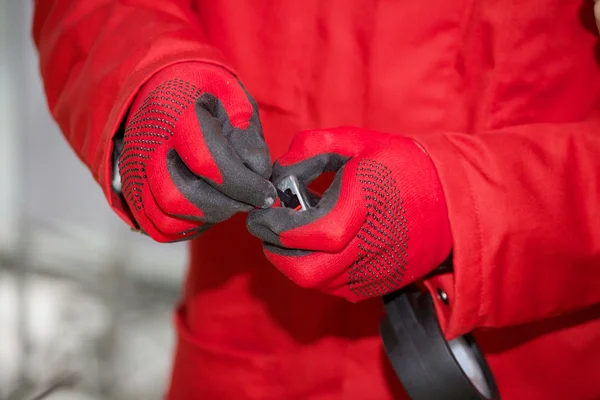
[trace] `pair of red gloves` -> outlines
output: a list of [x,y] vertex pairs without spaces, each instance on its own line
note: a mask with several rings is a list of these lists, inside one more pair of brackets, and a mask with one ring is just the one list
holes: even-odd
[[[180,63],[163,70],[144,85],[132,105],[126,125],[119,163],[123,194],[141,230],[160,243],[188,239],[240,212],[249,212],[247,227],[252,234],[263,240],[265,253],[272,263],[297,284],[356,301],[393,292],[433,271],[450,254],[451,240],[446,203],[436,170],[426,152],[410,138],[351,127],[301,132],[295,137],[287,153],[273,164],[263,135],[256,104],[235,76],[221,67],[200,63]],[[273,183],[289,175],[296,175],[301,182],[309,183],[324,172],[336,172],[333,182],[316,207],[302,212],[280,206]]]

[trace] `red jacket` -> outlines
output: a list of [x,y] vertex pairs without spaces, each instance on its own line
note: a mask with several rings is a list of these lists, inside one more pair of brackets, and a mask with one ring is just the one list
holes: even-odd
[[[442,1],[304,0],[300,1],[240,0],[38,0],[33,28],[50,109],[73,148],[94,174],[114,210],[129,222],[123,201],[110,190],[112,139],[139,87],[160,68],[186,60],[200,60],[228,67],[240,77],[259,104],[266,137],[274,158],[284,153],[295,131],[351,124],[401,134],[415,134],[436,163],[447,199],[454,242],[454,272],[426,282],[432,292],[441,287],[449,295],[449,304],[435,304],[447,338],[475,330],[505,399],[600,400],[600,73],[592,1],[532,0],[527,2],[466,0]],[[355,304],[297,287],[266,262],[259,243],[245,229],[243,215],[215,227],[191,244],[191,263],[183,303],[176,317],[179,340],[170,394],[171,399],[385,399],[403,396],[382,352],[377,326],[383,310],[378,299]]]

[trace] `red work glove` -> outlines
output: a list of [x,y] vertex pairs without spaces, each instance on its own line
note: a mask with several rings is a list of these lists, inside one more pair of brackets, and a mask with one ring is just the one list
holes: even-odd
[[188,62],[174,65],[159,72],[143,86],[132,105],[125,131],[123,146],[119,161],[119,169],[122,181],[122,192],[141,230],[157,241],[167,242],[194,237],[212,225],[227,219],[235,213],[272,205],[276,197],[276,191],[268,179],[271,174],[271,159],[263,137],[256,104],[235,77],[225,69],[205,63]]
[[286,176],[295,175],[301,182],[309,183],[324,172],[337,171],[333,182],[316,207],[300,212],[280,207],[254,211],[248,216],[247,224],[251,233],[264,241],[264,250],[269,260],[297,284],[354,301],[393,292],[431,272],[448,257],[451,249],[451,238],[446,203],[435,167],[426,152],[409,138],[356,128],[338,128],[334,129],[304,132],[295,137],[288,152],[274,164],[272,181],[276,183]]

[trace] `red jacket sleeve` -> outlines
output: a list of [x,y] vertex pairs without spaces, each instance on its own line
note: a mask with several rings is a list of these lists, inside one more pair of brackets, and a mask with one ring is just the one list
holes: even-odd
[[111,189],[113,135],[117,132],[131,102],[141,85],[162,68],[182,61],[205,61],[224,66],[221,54],[208,44],[187,0],[166,1],[146,0],[36,0],[32,33],[39,52],[41,71],[50,111],[79,157],[89,168],[102,187],[111,205],[120,216],[132,224],[126,205]]
[[446,336],[454,337],[480,327],[498,327],[519,324],[568,313],[600,302],[600,118],[595,117],[578,123],[552,124],[537,124],[518,126],[471,135],[457,133],[435,134],[417,139],[431,155],[440,175],[448,204],[454,244],[454,274],[434,278],[426,283],[434,294],[439,287],[448,294],[449,303],[436,302]]

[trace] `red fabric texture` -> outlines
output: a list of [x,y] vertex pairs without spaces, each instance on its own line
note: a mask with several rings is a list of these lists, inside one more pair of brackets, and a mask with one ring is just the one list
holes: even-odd
[[[369,297],[380,296],[393,292],[425,276],[441,264],[450,254],[451,241],[447,209],[440,182],[432,162],[422,148],[408,138],[359,128],[342,127],[328,130],[305,131],[295,137],[288,152],[278,159],[273,174],[286,175],[298,168],[304,168],[306,173],[319,174],[310,163],[317,157],[333,158],[339,155],[347,161],[336,170],[341,182],[339,190],[326,190],[317,208],[299,214],[280,207],[257,211],[249,221],[249,226],[259,225],[271,232],[278,232],[283,222],[285,229],[278,233],[275,250],[265,249],[266,257],[287,276],[302,287],[313,288],[355,302]],[[335,205],[324,213],[318,208],[327,202]],[[286,249],[310,251],[308,255],[299,255]],[[268,242],[270,238],[257,236]]]
[[[130,223],[128,208],[110,189],[112,140],[141,86],[166,66],[193,60],[221,65],[235,71],[259,105],[266,139],[275,159],[285,153],[295,132],[344,125],[414,136],[432,158],[446,198],[453,241],[454,272],[425,281],[434,295],[439,287],[448,294],[449,303],[435,302],[445,334],[451,337],[474,329],[497,380],[503,399],[592,400],[600,399],[600,308],[600,228],[598,210],[600,153],[600,75],[596,53],[598,42],[591,1],[533,0],[529,2],[491,2],[476,0],[417,2],[377,2],[362,0],[251,1],[37,0],[33,29],[50,109],[72,147],[100,183],[112,207]],[[180,400],[204,398],[289,399],[380,399],[403,398],[381,351],[377,323],[383,311],[376,298],[355,304],[295,285],[265,260],[260,243],[247,232],[243,215],[216,226],[191,243],[191,263],[185,291],[170,398]]]

